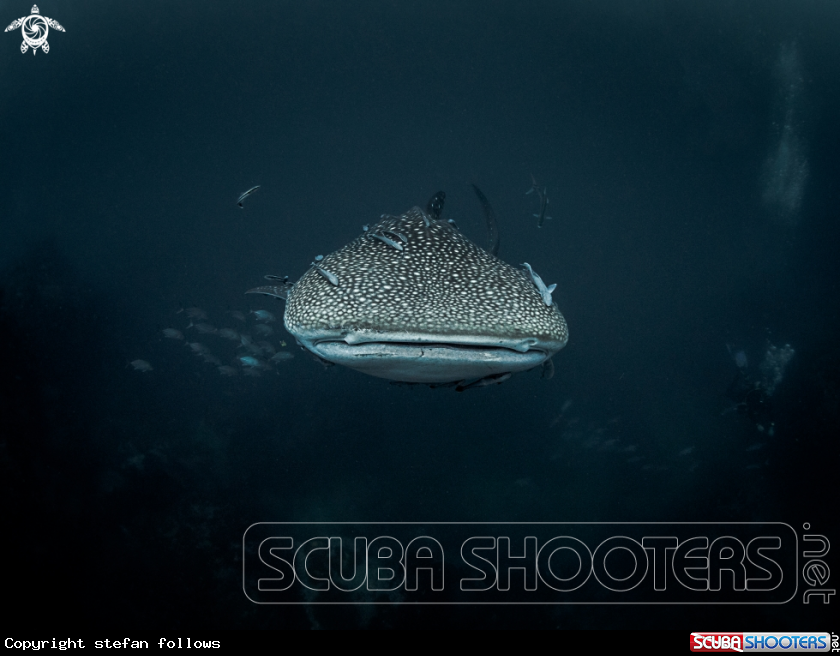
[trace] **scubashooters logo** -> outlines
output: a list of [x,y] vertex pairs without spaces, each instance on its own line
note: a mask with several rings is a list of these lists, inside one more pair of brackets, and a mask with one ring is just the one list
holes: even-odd
[[671,604],[783,604],[798,599],[799,539],[792,526],[782,523],[358,523],[257,523],[247,529],[243,538],[243,590],[254,603],[422,603]]
[[5,32],[9,32],[20,28],[23,36],[23,41],[20,47],[22,53],[26,53],[29,48],[31,48],[34,56],[40,47],[45,53],[49,52],[50,48],[47,38],[50,27],[61,32],[65,32],[65,29],[55,20],[41,15],[37,5],[33,5],[30,15],[18,18],[5,28]]

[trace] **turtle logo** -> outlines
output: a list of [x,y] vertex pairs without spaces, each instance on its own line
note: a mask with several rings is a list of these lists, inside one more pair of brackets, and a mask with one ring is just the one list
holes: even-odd
[[42,48],[45,53],[49,53],[49,45],[47,41],[47,37],[50,27],[61,32],[65,32],[65,29],[55,20],[41,15],[37,5],[33,5],[30,15],[19,18],[12,22],[4,31],[7,32],[14,30],[20,26],[23,38],[23,41],[20,47],[22,53],[26,53],[31,46],[34,55],[39,47]]

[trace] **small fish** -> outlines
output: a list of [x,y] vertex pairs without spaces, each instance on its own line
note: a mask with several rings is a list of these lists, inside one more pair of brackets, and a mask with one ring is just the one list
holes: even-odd
[[314,259],[315,262],[319,262],[323,260],[324,258],[325,257],[321,254],[317,255],[316,255]]
[[202,355],[203,360],[207,363],[209,363],[217,366],[221,366],[221,361],[216,356],[206,353]]
[[218,331],[219,336],[232,341],[239,341],[240,337],[238,332],[232,329],[228,328],[223,328]]
[[392,239],[380,233],[372,233],[372,237],[377,239],[399,251],[403,251],[403,245]]
[[289,360],[294,358],[294,355],[286,351],[279,351],[273,355],[270,359],[271,362],[276,363],[283,361]]
[[[314,262],[310,264],[316,269],[316,271],[320,274],[332,284],[335,286],[339,286],[339,282],[337,277],[332,273],[318,266]],[[401,245],[398,250],[402,250]]]
[[242,312],[238,311],[231,311],[230,313],[233,318],[238,320],[242,322],[246,322],[246,318],[244,314]]
[[215,327],[207,323],[199,323],[192,326],[200,333],[203,334],[215,334],[219,331]]
[[261,359],[249,356],[240,356],[239,360],[245,368],[245,373],[248,374],[250,370],[258,370],[271,371],[271,368],[269,364]]
[[273,334],[273,329],[269,326],[263,323],[253,326],[253,332],[263,337],[267,337]]
[[147,372],[154,370],[150,363],[144,360],[140,359],[135,360],[130,362],[135,371]]
[[251,314],[255,315],[256,320],[266,322],[272,322],[276,321],[275,315],[266,310],[259,310],[253,311],[252,309]]
[[555,371],[554,365],[552,360],[553,359],[549,358],[543,362],[541,374],[541,378],[545,380],[549,380],[553,378]]
[[405,244],[407,244],[408,240],[406,236],[399,232],[388,230],[382,230],[382,234],[386,235],[390,235],[397,238]]
[[264,275],[265,279],[280,284],[264,285],[250,289],[244,293],[249,294],[261,294],[276,298],[286,300],[290,291],[294,288],[295,284],[289,282],[289,276]]
[[236,368],[228,365],[223,365],[217,367],[221,375],[230,377],[235,376],[239,373]]
[[241,364],[246,367],[253,368],[260,368],[260,361],[256,357],[250,356],[239,356],[238,359]]
[[262,355],[272,355],[277,351],[270,342],[263,340],[257,343],[260,348]]
[[538,228],[542,227],[545,219],[551,219],[551,217],[545,214],[549,200],[547,196],[547,187],[540,188],[532,174],[532,185],[530,189],[526,191],[526,195],[535,191],[540,200],[540,210],[538,214],[534,214],[533,216],[538,219]]
[[257,356],[262,355],[262,349],[258,346],[254,344],[252,338],[247,335],[241,335],[240,339],[241,343],[241,346],[245,348],[249,352]]
[[190,307],[183,310],[190,319],[194,319],[200,321],[205,321],[209,318],[206,313],[203,309],[196,307]]
[[682,457],[690,455],[695,449],[694,445],[683,449],[678,453],[678,456]]
[[489,252],[494,256],[498,255],[500,243],[500,236],[497,219],[494,211],[488,200],[481,190],[473,183],[472,187],[481,205],[484,214],[488,232],[489,244]]
[[472,382],[465,384],[466,381],[462,381],[455,388],[458,393],[469,389],[473,389],[503,383],[511,377],[512,373],[502,373],[488,376]]
[[747,356],[744,350],[736,350],[736,348],[729,344],[726,344],[728,350],[730,355],[733,359],[736,365],[740,369],[745,369],[748,365],[748,361]]
[[532,268],[527,262],[521,264],[526,268],[544,303],[549,308],[553,303],[551,295],[556,288],[557,284],[553,284],[547,287],[541,278]]
[[162,330],[165,337],[171,339],[183,340],[184,336],[182,332],[176,329],[171,328],[167,328]]
[[[453,382],[435,383],[431,383],[428,385],[430,389],[453,388],[454,387],[456,388],[466,381],[451,381]],[[405,385],[412,386],[420,384],[418,383],[409,383],[398,381],[390,381],[394,384],[399,385]]]
[[209,352],[209,349],[204,345],[200,343],[194,342],[192,343],[187,343],[187,346],[197,355],[203,355]]
[[433,219],[436,220],[440,219],[444,207],[446,196],[445,192],[439,191],[428,201],[426,209],[426,214]]
[[604,441],[601,446],[599,450],[610,450],[615,446],[618,441],[615,437]]
[[241,194],[238,199],[237,203],[240,208],[243,208],[243,204],[244,200],[260,189],[260,185],[256,185]]

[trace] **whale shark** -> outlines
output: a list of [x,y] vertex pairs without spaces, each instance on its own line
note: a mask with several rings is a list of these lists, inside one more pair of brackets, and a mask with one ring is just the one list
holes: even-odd
[[505,380],[513,374],[541,366],[568,343],[568,325],[550,294],[554,287],[547,288],[533,271],[517,269],[472,242],[449,222],[442,219],[434,197],[425,211],[415,206],[399,216],[382,215],[376,224],[342,248],[317,259],[296,283],[277,276],[265,276],[273,282],[247,291],[286,299],[284,326],[300,345],[323,361],[344,366],[377,377],[405,383],[461,383],[464,388]]

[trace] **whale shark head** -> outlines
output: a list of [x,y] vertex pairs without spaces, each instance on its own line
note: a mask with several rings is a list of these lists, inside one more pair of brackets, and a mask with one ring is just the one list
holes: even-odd
[[384,215],[376,225],[342,248],[318,260],[293,286],[257,288],[251,291],[286,297],[285,326],[301,345],[321,359],[389,380],[422,383],[443,383],[479,379],[527,370],[542,364],[568,342],[568,328],[561,313],[528,276],[477,246],[446,222],[415,207],[399,217]]

